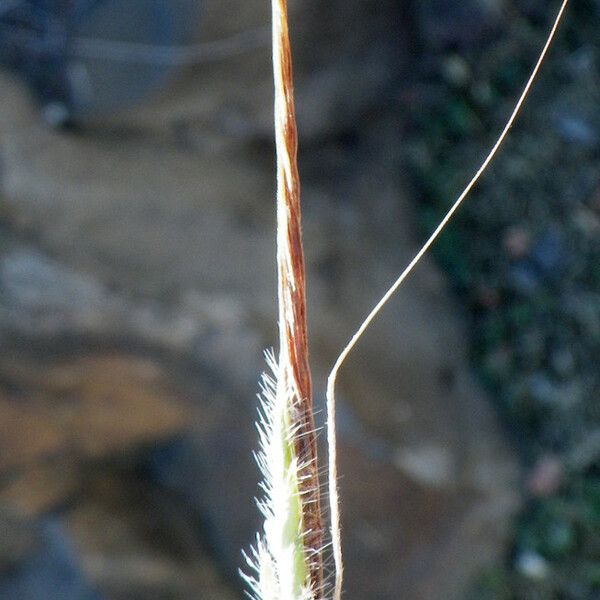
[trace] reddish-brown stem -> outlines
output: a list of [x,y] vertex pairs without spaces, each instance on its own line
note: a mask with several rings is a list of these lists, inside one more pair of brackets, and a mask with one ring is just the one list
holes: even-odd
[[316,600],[323,599],[323,569],[322,562],[323,532],[318,471],[316,434],[313,413],[312,386],[308,355],[304,257],[301,232],[300,184],[297,163],[297,151],[298,139],[295,115],[292,64],[286,0],[272,0],[273,12],[273,58],[275,89],[275,121],[277,160],[277,251],[280,349],[279,368],[290,397],[290,424],[294,435],[293,444],[301,469],[299,475],[299,489],[302,505],[304,543],[309,569],[310,586]]

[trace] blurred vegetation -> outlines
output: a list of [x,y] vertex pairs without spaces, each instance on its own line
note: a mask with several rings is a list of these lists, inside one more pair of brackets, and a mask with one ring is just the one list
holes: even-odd
[[[504,564],[481,576],[472,598],[495,600],[587,600],[600,597],[600,367],[600,172],[600,2],[586,0],[571,3],[568,17],[533,92],[501,155],[435,248],[437,259],[450,275],[459,299],[470,312],[473,360],[519,445],[526,468],[526,507],[515,524],[511,551]],[[423,200],[421,214],[423,236],[431,231],[473,173],[505,121],[543,43],[552,14],[526,10],[511,13],[507,27],[485,46],[468,51],[440,51],[417,86],[417,102],[407,110],[415,115],[408,157]]]

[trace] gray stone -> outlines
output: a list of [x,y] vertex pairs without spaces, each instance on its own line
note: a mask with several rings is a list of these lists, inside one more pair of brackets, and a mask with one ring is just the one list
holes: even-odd
[[[12,520],[8,531],[6,522],[2,516],[2,536],[11,535],[13,542],[20,537],[33,535],[36,543],[29,543],[25,551],[22,547],[17,557],[10,558],[12,563],[8,569],[6,563],[2,564],[0,570],[0,596],[6,600],[38,600],[42,598],[49,600],[102,600],[86,580],[79,564],[73,544],[59,522],[53,519],[48,519],[36,526],[23,520],[19,526]],[[14,531],[16,527],[19,531]]]
[[502,0],[424,0],[417,3],[417,11],[420,21],[422,39],[427,45],[440,48],[454,46],[472,46],[483,39],[498,22],[503,4]]

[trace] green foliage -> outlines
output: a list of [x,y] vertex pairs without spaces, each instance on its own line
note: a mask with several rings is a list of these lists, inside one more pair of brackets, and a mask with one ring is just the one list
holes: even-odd
[[[597,50],[591,40],[598,40],[600,5],[592,0],[573,3],[551,66],[543,74],[525,116],[509,144],[434,250],[438,261],[448,273],[472,320],[472,360],[519,441],[525,463],[532,466],[541,456],[556,455],[567,464],[591,431],[600,430],[600,375],[596,357],[600,356],[600,179],[597,168],[598,140],[594,146],[568,139],[557,118],[589,114],[590,131],[599,126],[600,71],[575,62],[585,56],[597,62]],[[414,125],[418,136],[410,150],[410,161],[423,197],[421,220],[424,232],[430,231],[466,179],[504,117],[527,72],[528,57],[544,32],[543,24],[514,14],[513,31],[492,42],[482,58],[482,48],[463,58],[472,78],[459,88],[441,75],[433,90],[435,100],[425,104]],[[600,475],[589,466],[567,473],[562,490],[532,500],[515,524],[512,550],[503,564],[481,575],[472,597],[481,600],[588,600],[600,596]],[[519,565],[524,556],[539,561],[540,576],[532,577]],[[521,247],[515,247],[510,235],[517,230]]]

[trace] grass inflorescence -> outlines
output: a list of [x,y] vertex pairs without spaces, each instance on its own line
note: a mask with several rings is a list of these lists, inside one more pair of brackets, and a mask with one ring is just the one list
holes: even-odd
[[[254,573],[245,576],[255,600],[323,600],[325,596],[323,568],[325,543],[323,531],[316,436],[313,413],[311,376],[308,359],[305,276],[301,231],[300,184],[297,163],[297,132],[294,106],[292,65],[286,0],[272,0],[273,34],[273,67],[275,87],[275,129],[277,164],[277,243],[279,355],[267,354],[271,373],[263,376],[261,394],[262,413],[259,425],[260,450],[257,460],[264,477],[261,487],[263,495],[258,504],[265,519],[263,530],[247,560]],[[569,0],[563,0],[549,36],[504,128],[475,174],[422,247],[367,316],[336,360],[327,382],[328,487],[330,517],[330,541],[334,562],[332,600],[341,600],[343,573],[338,493],[335,412],[335,387],[339,371],[361,336],[435,242],[498,153],[526,99],[554,38]]]

